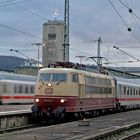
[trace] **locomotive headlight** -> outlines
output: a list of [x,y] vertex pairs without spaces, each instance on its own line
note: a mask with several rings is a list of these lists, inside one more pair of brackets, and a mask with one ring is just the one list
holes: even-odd
[[47,86],[50,87],[53,85],[50,83],[48,83]]
[[61,99],[60,102],[63,103],[66,101],[63,99]]
[[35,102],[38,103],[39,101],[38,97],[37,99],[36,97]]

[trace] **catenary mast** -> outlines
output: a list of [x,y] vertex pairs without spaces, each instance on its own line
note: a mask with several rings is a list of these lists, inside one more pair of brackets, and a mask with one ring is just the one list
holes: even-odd
[[69,61],[69,0],[65,0],[65,4],[64,15],[64,42],[63,47],[64,45],[64,51],[63,58],[64,62],[67,61]]

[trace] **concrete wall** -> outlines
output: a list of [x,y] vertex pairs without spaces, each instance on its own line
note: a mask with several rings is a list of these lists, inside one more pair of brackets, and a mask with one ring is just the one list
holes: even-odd
[[23,126],[27,126],[28,123],[29,125],[29,120],[30,116],[28,112],[27,114],[20,114],[10,115],[6,115],[0,116],[0,131],[6,130],[9,129],[15,128]]

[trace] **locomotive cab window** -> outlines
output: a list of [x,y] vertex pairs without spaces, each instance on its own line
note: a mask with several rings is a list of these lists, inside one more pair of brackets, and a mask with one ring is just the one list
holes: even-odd
[[66,82],[67,78],[67,75],[64,73],[40,73],[40,74],[38,78],[38,82],[47,82],[45,81],[50,82],[60,82],[58,81]]
[[61,81],[62,82],[66,82],[66,74],[62,73],[56,73],[52,74],[52,80],[53,82],[57,82]]
[[49,73],[40,73],[38,77],[38,82],[49,81],[50,81],[51,77],[51,74]]

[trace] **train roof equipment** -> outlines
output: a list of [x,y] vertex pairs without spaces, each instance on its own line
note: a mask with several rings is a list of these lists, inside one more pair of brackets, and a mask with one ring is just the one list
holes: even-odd
[[56,62],[55,64],[51,64],[47,67],[51,67],[58,68],[58,67],[65,68],[72,68],[80,70],[82,70],[90,72],[100,73],[110,75],[114,77],[114,76],[119,77],[127,78],[132,79],[140,79],[140,76],[126,72],[118,70],[108,67],[104,67],[102,66],[99,72],[97,69],[97,66],[93,65],[88,65],[76,63],[76,64],[72,62]]

